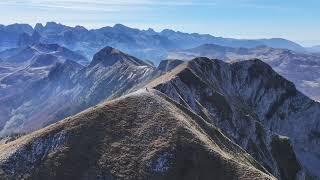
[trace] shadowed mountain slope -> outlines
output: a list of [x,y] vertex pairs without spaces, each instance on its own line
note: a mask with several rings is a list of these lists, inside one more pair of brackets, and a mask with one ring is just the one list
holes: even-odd
[[[186,107],[192,110],[212,124],[221,129],[223,133],[246,150],[275,176],[282,179],[291,179],[296,177],[301,177],[304,169],[313,175],[319,176],[317,169],[320,165],[319,152],[319,139],[316,135],[320,130],[320,106],[318,102],[313,101],[298,91],[293,84],[274,72],[270,66],[259,60],[244,61],[230,64],[217,60],[211,60],[207,58],[198,58],[179,66],[171,72],[164,75],[158,78],[148,85],[164,93]],[[278,158],[289,154],[283,151],[281,156],[274,152],[277,142],[282,142],[284,147],[285,146],[293,151],[297,154],[287,158],[295,160],[291,167],[285,167],[281,164],[283,160]],[[287,136],[289,139],[281,136]]]

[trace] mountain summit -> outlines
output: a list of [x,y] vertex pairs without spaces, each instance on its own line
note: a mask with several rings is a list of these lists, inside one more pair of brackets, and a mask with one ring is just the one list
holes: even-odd
[[286,49],[281,49],[273,48],[266,46],[260,46],[253,48],[237,48],[222,46],[214,44],[205,44],[194,48],[183,50],[177,50],[169,52],[168,58],[175,58],[180,59],[189,60],[193,59],[197,57],[207,57],[213,59],[218,59],[223,60],[227,62],[231,62],[247,60],[256,58],[261,60],[265,62],[271,66],[278,73],[294,83],[298,89],[307,95],[315,100],[320,101],[320,73],[319,69],[320,65],[320,56],[306,53],[301,53]]
[[117,49],[107,46],[99,51],[99,52],[95,54],[90,65],[90,66],[94,66],[98,64],[99,63],[103,64],[105,66],[111,66],[117,62],[122,63],[131,63],[138,66],[149,66],[149,64],[132,56],[129,55],[122,52]]

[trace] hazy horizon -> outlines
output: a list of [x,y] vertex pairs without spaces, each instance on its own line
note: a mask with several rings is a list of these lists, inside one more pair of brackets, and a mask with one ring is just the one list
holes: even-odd
[[235,2],[230,0],[215,0],[211,1],[205,0],[196,1],[184,0],[167,1],[145,0],[139,0],[135,1],[123,0],[118,1],[112,0],[106,2],[101,0],[93,0],[89,2],[82,0],[58,0],[54,1],[46,0],[4,0],[0,2],[0,10],[3,14],[0,18],[0,24],[26,23],[34,25],[38,22],[45,24],[46,22],[53,21],[61,23],[70,26],[80,25],[90,29],[108,26],[112,26],[119,23],[133,28],[144,29],[152,28],[157,31],[164,29],[172,29],[176,31],[191,33],[211,34],[213,36],[243,39],[278,38],[284,38],[298,43],[304,46],[320,45],[320,26],[316,21],[316,17],[319,17],[320,13],[317,9],[320,3],[314,0],[303,2],[295,0],[291,1],[287,0],[281,1],[271,0],[267,1],[263,0],[239,0]]

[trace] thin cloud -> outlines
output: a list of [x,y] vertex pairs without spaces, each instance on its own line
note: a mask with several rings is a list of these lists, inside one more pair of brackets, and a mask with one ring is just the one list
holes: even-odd
[[108,0],[110,1],[94,0],[90,1],[90,2],[82,0],[58,0],[54,1],[44,0],[17,0],[13,1],[5,0],[0,2],[0,4],[13,5],[25,5],[47,7],[58,7],[71,8],[75,6],[78,7],[86,7],[90,6],[94,7],[101,6],[105,7],[112,6],[201,6],[216,5],[216,3],[212,2],[206,2],[186,1],[179,0],[173,1],[167,1],[145,0],[138,0],[134,1],[124,0]]
[[107,1],[97,0],[91,0],[90,2],[82,0],[58,0],[54,1],[44,0],[16,0],[14,1],[4,0],[0,1],[0,5],[4,5],[8,6],[32,8],[41,10],[42,9],[64,9],[80,11],[91,11],[108,12],[113,13],[111,12],[132,11],[145,11],[160,7],[166,7],[189,6],[213,6],[216,4],[212,2],[200,2],[181,0],[171,1],[141,0],[132,1],[126,0],[111,0]]

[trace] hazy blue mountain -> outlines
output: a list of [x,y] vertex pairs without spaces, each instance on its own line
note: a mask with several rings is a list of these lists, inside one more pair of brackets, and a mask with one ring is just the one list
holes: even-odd
[[180,45],[180,48],[186,48],[195,47],[204,44],[215,44],[223,46],[252,48],[254,47],[263,45],[276,48],[281,48],[288,49],[296,51],[306,51],[303,47],[298,44],[288,40],[279,38],[265,39],[258,39],[254,40],[244,39],[236,39],[219,37],[215,37],[211,35],[206,35],[194,33],[190,34],[186,33],[178,32],[171,30],[165,29],[167,30],[163,30],[160,34],[167,37],[171,40],[176,42],[176,43]]
[[315,46],[305,48],[308,49],[306,50],[312,53],[320,53],[320,45]]
[[[24,60],[21,66],[14,66],[15,69],[0,79],[0,136],[11,134],[17,132],[24,132],[41,128],[49,124],[65,117],[79,112],[106,99],[117,97],[133,89],[143,81],[148,79],[156,68],[145,62],[111,47],[106,47],[99,51],[94,57],[92,61],[89,65],[84,67],[74,61],[69,60],[68,54],[50,53],[38,53],[28,60]],[[40,45],[27,49],[44,51],[49,50],[56,50],[60,47],[52,43],[51,45]]]
[[257,58],[271,65],[274,70],[289,80],[295,83],[298,89],[310,97],[316,100],[320,101],[320,57],[319,55],[304,53],[299,53],[291,50],[275,48],[271,48],[266,46],[260,46],[253,48],[238,48],[228,47],[211,44],[205,44],[191,49],[171,51],[169,54],[168,58],[172,58],[188,60],[192,59],[196,57],[207,57],[216,59],[220,59],[228,62],[245,60]]
[[[96,52],[106,46],[111,46],[133,55],[141,59],[148,59],[157,64],[166,57],[169,50],[178,49],[190,48],[201,45],[201,44],[210,43],[233,47],[243,47],[252,48],[258,46],[265,45],[276,48],[283,48],[298,51],[304,51],[305,49],[299,45],[291,41],[277,38],[269,39],[259,39],[255,40],[237,39],[218,37],[206,34],[188,33],[184,33],[166,29],[160,32],[155,32],[153,29],[143,30],[136,29],[117,24],[112,27],[105,27],[98,29],[89,30],[81,26],[71,27],[53,22],[48,22],[46,25],[38,24],[33,29],[26,25],[19,25],[23,27],[18,31],[14,28],[2,27],[6,29],[7,34],[0,33],[0,42],[0,48],[5,49],[9,47],[27,44],[29,45],[40,38],[40,42],[48,44],[58,44],[66,47],[72,50],[80,52],[88,58],[91,59]],[[3,40],[1,42],[1,39],[7,39],[7,41]],[[13,33],[9,36],[8,33]]]
[[48,54],[50,54],[57,57],[61,57],[62,59],[66,59],[74,61],[79,63],[85,65],[89,63],[89,60],[85,57],[78,53],[70,50],[57,44],[47,44],[37,43],[39,44],[32,43],[32,45],[27,45],[16,48],[8,49],[1,52],[0,53],[0,58],[2,58],[4,62],[14,64],[24,63],[28,63],[34,59],[39,55]]
[[3,50],[17,47],[19,40],[20,35],[25,34],[32,34],[34,30],[33,30],[32,26],[31,26],[27,24],[11,24],[13,25],[3,26],[5,25],[0,25],[0,51]]

